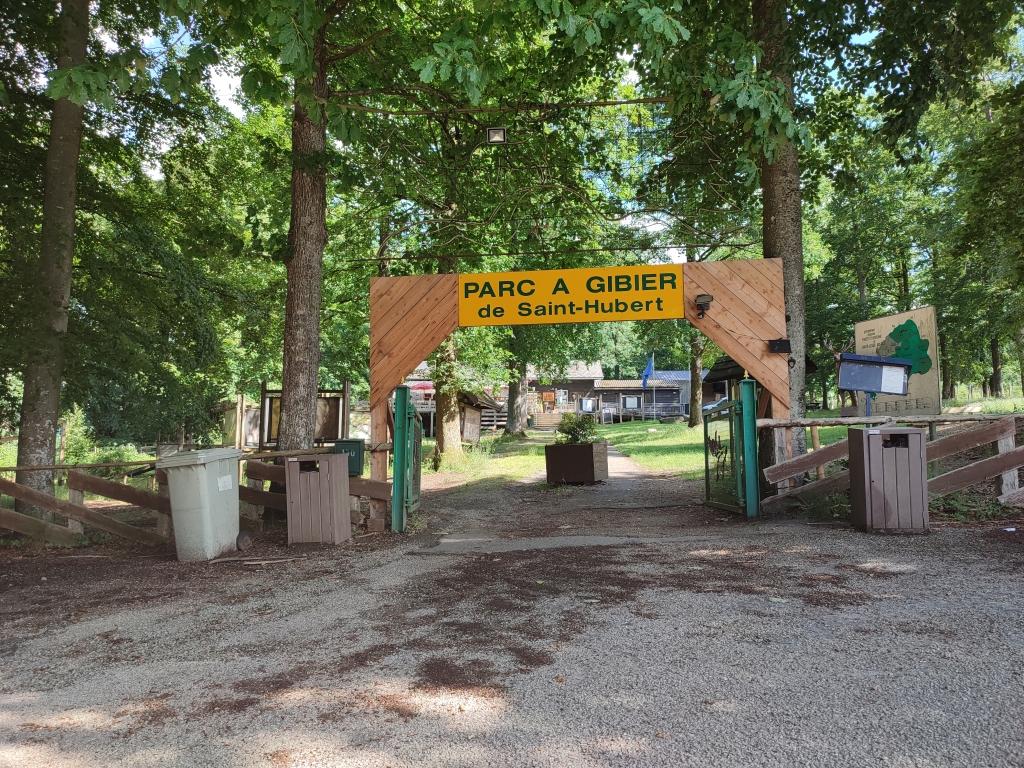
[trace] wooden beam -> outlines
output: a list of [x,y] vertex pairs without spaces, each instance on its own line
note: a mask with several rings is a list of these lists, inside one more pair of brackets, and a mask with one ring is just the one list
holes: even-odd
[[8,480],[0,478],[0,491],[14,498],[39,507],[53,511],[109,533],[151,546],[160,546],[168,543],[168,539],[155,533],[113,519],[88,508],[57,499],[46,494]]
[[166,514],[171,514],[171,507],[169,498],[150,492],[75,471],[69,471],[67,484],[69,488],[129,503],[136,506]]
[[252,461],[247,461],[246,466],[246,474],[247,478],[284,484],[286,483],[286,476],[285,467],[280,465],[273,465]]
[[63,546],[80,546],[82,542],[77,534],[67,528],[4,508],[0,507],[0,528],[5,528],[41,540],[45,540]]
[[938,476],[931,479],[928,484],[928,491],[931,496],[941,496],[974,485],[990,478],[1024,466],[1024,445],[996,456],[988,458]]
[[362,478],[349,477],[349,494],[353,496],[359,496],[382,500],[386,501],[390,501],[392,496],[392,487],[391,483]]
[[1006,417],[993,422],[986,423],[975,429],[946,436],[927,443],[926,450],[928,462],[948,457],[957,453],[1007,438],[1012,438],[1015,432],[1015,421],[1013,417]]
[[239,486],[239,497],[240,501],[259,506],[267,507],[282,511],[287,511],[286,495],[282,494],[253,489],[243,486]]
[[1000,419],[1011,418],[1003,414],[945,414],[938,416],[933,415],[917,416],[876,416],[804,418],[793,419],[785,418],[757,419],[756,428],[808,427],[813,426],[856,426],[887,424],[894,426],[898,424],[925,425],[931,422],[939,424],[995,421]]
[[773,483],[801,474],[817,467],[839,459],[846,458],[849,454],[849,444],[847,438],[812,452],[794,458],[764,469],[764,476],[768,482]]
[[822,480],[813,482],[789,492],[766,498],[761,503],[761,511],[766,513],[782,511],[793,502],[803,503],[816,496],[826,495],[848,489],[850,485],[850,476],[848,471],[843,471],[827,477]]

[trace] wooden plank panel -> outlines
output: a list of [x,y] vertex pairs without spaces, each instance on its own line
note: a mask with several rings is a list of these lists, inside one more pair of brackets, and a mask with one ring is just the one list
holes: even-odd
[[379,339],[397,324],[401,324],[405,315],[434,290],[433,276],[425,275],[393,278],[382,296],[371,304],[371,331]]
[[765,258],[761,259],[754,259],[743,262],[744,266],[759,272],[764,279],[766,299],[783,314],[783,322],[785,317],[784,282],[781,260]]
[[332,507],[332,540],[336,545],[351,538],[351,521],[348,480],[347,456],[334,457],[345,461],[337,461],[332,469],[331,501]]
[[[785,335],[784,328],[781,334],[765,317],[751,306],[751,298],[742,291],[735,291],[728,285],[719,279],[715,270],[708,269],[697,279],[706,292],[714,296],[715,300],[707,314],[717,315],[723,311],[727,311],[737,318],[744,328],[748,336],[766,340]],[[767,352],[767,344],[765,344],[765,354],[772,354]]]
[[[394,376],[396,370],[400,369],[398,373],[399,380],[412,370],[452,332],[458,327],[458,303],[452,298],[429,308],[420,308],[408,316],[405,323],[397,329],[394,334],[374,342],[371,346],[371,372],[373,380],[388,379]],[[419,358],[409,367],[410,358]]]
[[[869,530],[885,529],[885,491],[882,481],[877,472],[872,473],[869,468],[868,507],[867,523]],[[867,450],[866,463],[868,467],[879,467],[882,463],[882,456],[881,437],[877,434],[866,434]]]
[[884,520],[886,529],[895,529],[899,527],[897,486],[897,478],[895,454],[894,449],[887,449],[883,447],[881,450],[882,481],[884,496]]
[[50,510],[112,534],[151,546],[159,546],[168,543],[168,539],[153,532],[115,520],[93,510],[64,501],[5,479],[0,478],[0,491],[15,498],[41,508]]
[[247,478],[284,484],[286,483],[286,467],[278,465],[272,465],[254,461],[246,461],[246,474]]
[[371,347],[371,364],[377,364],[389,350],[400,347],[422,325],[431,320],[443,318],[453,304],[457,315],[458,302],[457,293],[453,295],[445,292],[443,285],[440,290],[432,285],[424,283],[415,285],[399,302],[378,312],[379,318],[371,318]]
[[444,319],[454,310],[457,322],[458,303],[457,286],[451,291],[447,285],[441,285],[421,294],[412,290],[407,298],[417,300],[411,304],[402,303],[387,312],[380,328],[371,328],[371,363],[378,363],[383,355],[393,348],[407,341],[411,330],[414,334],[421,327],[430,322]]
[[[768,299],[768,292],[773,288],[759,271],[742,268],[745,262],[720,262],[706,264],[706,275],[714,279],[767,324],[775,334],[772,338],[786,337],[785,313]],[[713,293],[716,297],[716,304],[719,297]]]
[[59,545],[72,547],[81,545],[82,541],[78,537],[76,533],[65,527],[50,523],[31,516],[21,514],[9,509],[0,507],[0,527],[38,539],[52,542]]
[[349,495],[367,497],[375,499],[390,500],[392,496],[392,488],[391,483],[356,477],[351,477],[348,479],[349,485]]
[[686,264],[684,268],[684,293],[686,318],[761,382],[776,397],[776,406],[772,412],[785,410],[785,416],[789,415],[789,377],[786,357],[782,355],[772,355],[767,352],[767,339],[751,338],[753,334],[723,305],[712,304],[715,308],[702,319],[697,318],[698,311],[694,299],[697,294],[710,291],[703,282],[705,264]]
[[410,327],[408,343],[401,350],[401,357],[396,357],[390,362],[371,367],[371,408],[385,402],[391,391],[397,385],[452,332],[458,328],[457,302],[445,309],[445,315],[441,316],[425,328]]
[[994,456],[938,476],[931,479],[928,484],[929,495],[940,496],[976,484],[994,476],[1024,466],[1024,446],[1016,448],[1012,451]]
[[1012,438],[1015,432],[1015,421],[1013,417],[1006,417],[993,422],[985,423],[981,426],[967,431],[945,436],[927,443],[926,450],[928,462],[936,460],[1008,437]]
[[286,485],[288,544],[300,541],[300,513],[301,509],[299,487],[299,468],[297,460],[288,460],[282,469],[286,470],[288,481]]
[[[916,471],[917,476],[908,478],[910,486],[911,526],[915,529],[923,529],[927,527],[925,520],[927,503],[925,488],[927,487],[927,479],[926,442],[922,433],[911,433],[907,436],[910,447],[910,463],[912,475]],[[924,477],[922,478],[922,467]]]
[[914,483],[910,476],[910,448],[897,448],[890,449],[895,455],[896,478],[897,521],[899,529],[911,529],[913,525],[911,509],[910,486]]
[[287,496],[284,494],[273,493],[254,489],[243,486],[239,486],[239,499],[243,502],[259,506],[268,507],[277,510],[287,512]]
[[69,470],[67,474],[67,483],[69,488],[86,492],[129,503],[139,507],[169,514],[171,510],[169,498],[134,487],[121,484],[73,470]]
[[809,453],[766,468],[763,475],[769,483],[775,483],[781,480],[801,474],[814,468],[842,458],[846,458],[849,454],[849,439],[844,439]]
[[312,526],[311,521],[311,507],[310,498],[311,494],[310,481],[310,473],[300,471],[299,476],[300,508],[300,523],[299,542],[309,542],[310,540]]

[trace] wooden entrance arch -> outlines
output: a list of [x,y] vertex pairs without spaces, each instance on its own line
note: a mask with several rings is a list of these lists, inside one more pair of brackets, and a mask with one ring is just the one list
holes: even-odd
[[[786,338],[782,264],[776,259],[759,259],[683,264],[684,317],[757,379],[772,398],[774,418],[789,417],[789,380],[788,355],[769,352],[767,341]],[[388,459],[387,404],[390,393],[459,326],[459,276],[455,274],[371,278],[370,293],[370,349],[371,479],[387,482]],[[371,525],[383,530],[387,502],[371,501]],[[694,298],[703,293],[714,297],[711,306],[700,319]]]

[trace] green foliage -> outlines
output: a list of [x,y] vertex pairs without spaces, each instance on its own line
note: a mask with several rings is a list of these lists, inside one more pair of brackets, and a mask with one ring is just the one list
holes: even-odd
[[593,416],[588,414],[564,413],[556,429],[556,444],[587,444],[597,442],[601,439],[597,433],[597,423]]

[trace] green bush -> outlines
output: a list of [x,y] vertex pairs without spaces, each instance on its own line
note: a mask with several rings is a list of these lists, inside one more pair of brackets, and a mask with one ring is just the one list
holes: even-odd
[[556,430],[556,444],[587,444],[596,442],[600,440],[596,427],[596,421],[591,415],[583,414],[565,413],[562,418]]

